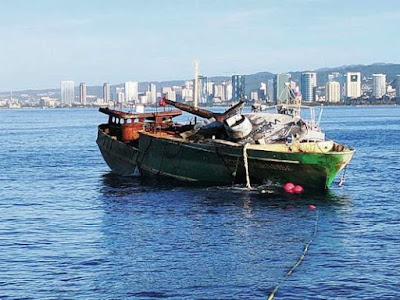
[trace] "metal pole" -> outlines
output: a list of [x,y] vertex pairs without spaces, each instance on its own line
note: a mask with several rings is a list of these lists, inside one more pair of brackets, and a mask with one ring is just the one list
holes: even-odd
[[198,80],[199,62],[196,60],[195,59],[194,66],[195,77],[194,80],[194,107],[197,108],[198,106]]

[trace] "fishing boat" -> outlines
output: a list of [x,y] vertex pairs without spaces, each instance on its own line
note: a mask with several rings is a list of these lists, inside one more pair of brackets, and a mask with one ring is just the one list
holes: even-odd
[[[162,98],[159,104],[173,106],[174,110],[165,110],[159,112],[132,114],[100,107],[101,112],[109,116],[108,123],[99,125],[97,143],[106,162],[113,171],[125,175],[139,174],[143,176],[154,176],[170,178],[182,181],[207,185],[229,185],[235,183],[244,184],[270,182],[280,183],[293,182],[307,188],[325,190],[330,186],[337,175],[350,161],[354,153],[354,149],[327,139],[314,119],[315,115],[311,107],[310,120],[306,120],[299,114],[306,108],[298,104],[292,105],[286,104],[276,106],[276,113],[256,111],[248,114],[241,114],[244,103],[240,102],[223,113],[219,114],[200,108]],[[201,118],[203,121],[186,124],[175,122],[173,118],[182,114],[182,110]]]

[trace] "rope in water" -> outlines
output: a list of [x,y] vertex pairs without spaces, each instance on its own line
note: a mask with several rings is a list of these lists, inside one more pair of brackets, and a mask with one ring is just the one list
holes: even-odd
[[251,187],[249,175],[248,158],[247,152],[247,148],[249,144],[247,143],[246,143],[243,148],[243,155],[244,165],[246,173],[246,187],[247,189],[251,189]]
[[343,186],[345,182],[347,167],[347,165],[344,169],[344,171],[342,175],[339,183],[338,184],[339,186]]
[[294,271],[302,262],[304,260],[305,256],[308,251],[310,245],[314,239],[317,233],[318,229],[319,216],[319,212],[317,209],[316,214],[316,218],[315,222],[314,231],[310,239],[306,244],[300,257],[298,260],[290,269],[280,281],[278,284],[271,293],[267,299],[272,300],[280,287],[280,286]]

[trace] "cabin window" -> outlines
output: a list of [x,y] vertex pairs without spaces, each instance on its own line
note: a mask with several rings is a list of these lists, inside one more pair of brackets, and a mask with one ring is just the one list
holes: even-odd
[[126,122],[127,124],[131,124],[132,123],[132,119],[127,119]]
[[115,117],[112,117],[112,123],[115,123],[116,121]]

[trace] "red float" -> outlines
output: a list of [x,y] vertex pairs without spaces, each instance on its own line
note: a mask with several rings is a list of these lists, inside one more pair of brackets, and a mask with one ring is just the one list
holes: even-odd
[[296,185],[292,190],[294,193],[299,194],[303,193],[304,191],[303,187],[299,185]]
[[294,190],[295,186],[293,183],[289,182],[287,183],[283,186],[284,191],[289,193],[293,193],[293,188]]
[[315,210],[316,208],[317,207],[313,205],[310,205],[307,207],[311,210]]

